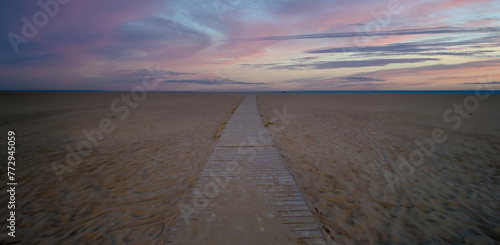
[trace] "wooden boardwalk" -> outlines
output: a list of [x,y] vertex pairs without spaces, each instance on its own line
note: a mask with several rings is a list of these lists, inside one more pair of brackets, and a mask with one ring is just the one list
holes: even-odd
[[322,234],[290,173],[272,140],[268,131],[263,124],[258,112],[256,99],[254,95],[247,95],[228,123],[219,140],[193,192],[183,207],[181,216],[166,244],[326,244]]

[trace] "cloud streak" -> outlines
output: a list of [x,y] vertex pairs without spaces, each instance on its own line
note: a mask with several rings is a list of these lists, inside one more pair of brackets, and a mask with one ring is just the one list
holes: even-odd
[[49,59],[56,57],[56,55],[54,54],[45,54],[41,55],[33,57],[26,57],[15,59],[8,60],[3,62],[1,62],[1,64],[8,65],[33,65],[33,63],[38,63],[41,61]]
[[390,55],[417,55],[440,56],[474,56],[494,52],[493,50],[484,50],[480,45],[490,45],[500,44],[497,36],[489,36],[479,38],[457,41],[445,41],[441,40],[435,41],[431,40],[427,41],[409,42],[401,42],[377,46],[348,46],[328,48],[323,48],[304,51],[307,53],[314,54],[326,54],[353,53],[359,55],[381,55],[385,56]]
[[311,39],[336,38],[348,38],[352,37],[375,36],[380,36],[423,35],[451,34],[494,33],[500,32],[500,28],[494,27],[465,28],[449,27],[435,27],[433,28],[425,28],[405,29],[385,31],[356,32],[327,33],[308,34],[298,35],[272,36],[259,37],[251,38],[243,38],[239,39],[227,40],[225,41],[265,41],[288,40]]
[[373,78],[367,77],[346,77],[342,78],[352,82],[370,82],[385,81],[385,80]]
[[236,81],[229,79],[185,79],[181,80],[166,80],[162,82],[166,83],[170,83],[191,84],[212,85],[230,85],[228,84],[235,85],[256,85],[261,84],[263,83],[244,82]]
[[496,81],[492,82],[484,82],[480,83],[482,82],[470,83],[461,83],[464,84],[474,85],[487,84],[493,84],[497,85],[495,84],[500,84],[500,82]]
[[269,69],[283,69],[287,70],[308,69],[328,69],[351,68],[368,67],[381,66],[385,66],[391,64],[416,63],[424,62],[429,61],[437,61],[440,59],[434,58],[403,58],[401,59],[377,59],[357,60],[335,61],[321,61],[304,64],[280,65],[271,65],[266,68]]
[[[192,73],[180,72],[165,70],[155,70],[155,76],[158,77],[180,76],[183,75],[196,75],[196,73]],[[116,73],[123,75],[130,76],[137,76],[142,77],[146,74],[150,74],[149,73],[146,69],[133,70],[128,69],[124,70],[120,70]]]

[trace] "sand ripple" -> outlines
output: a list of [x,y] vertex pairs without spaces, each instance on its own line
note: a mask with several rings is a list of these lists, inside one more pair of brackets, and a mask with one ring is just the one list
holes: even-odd
[[[54,162],[64,163],[66,154],[65,146],[69,144],[73,147],[83,138],[81,130],[97,128],[100,118],[114,114],[109,109],[112,100],[119,98],[120,93],[113,94],[75,93],[71,94],[21,95],[9,103],[18,110],[2,111],[2,132],[13,129],[17,134],[17,180],[19,187],[17,195],[18,205],[18,240],[23,244],[164,244],[180,212],[178,205],[193,188],[215,144],[211,137],[222,121],[227,120],[231,111],[242,99],[244,95],[196,94],[148,94],[148,98],[135,109],[131,110],[130,116],[122,121],[115,117],[116,130],[105,137],[73,172],[64,175],[64,182],[59,182],[50,164]],[[1,214],[6,213],[6,207],[1,205]],[[2,192],[2,201],[7,197]],[[6,174],[3,167],[0,174]],[[38,108],[31,103],[38,103]],[[1,239],[6,239],[3,232]],[[5,152],[1,152],[3,160]]]
[[[274,139],[291,168],[294,178],[305,194],[306,198],[325,233],[340,244],[398,244],[403,243],[460,244],[492,244],[500,242],[500,138],[499,118],[496,111],[500,103],[498,97],[493,97],[483,104],[459,130],[453,132],[442,119],[442,114],[447,107],[463,100],[464,95],[411,95],[355,94],[303,95],[299,94],[273,95],[259,95],[259,106],[264,121],[268,121],[275,116],[272,109],[280,111],[286,106],[289,113],[298,116],[287,125],[278,119],[271,128]],[[449,137],[447,141],[436,146],[436,150],[408,177],[396,175],[400,160],[399,155],[407,157],[416,147],[414,141],[429,138],[432,130],[437,127],[445,129]]]

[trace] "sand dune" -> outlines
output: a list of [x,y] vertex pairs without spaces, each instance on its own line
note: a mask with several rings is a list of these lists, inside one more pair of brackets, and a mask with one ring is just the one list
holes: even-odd
[[[500,120],[498,112],[500,97],[494,94],[488,99],[480,102],[479,107],[465,119],[457,130],[451,130],[452,123],[443,121],[443,113],[455,104],[461,104],[468,95],[376,94],[263,94],[258,97],[260,109],[265,123],[275,117],[274,108],[281,112],[286,105],[288,113],[297,116],[286,124],[279,119],[270,127],[275,141],[288,164],[297,183],[301,188],[324,232],[339,244],[447,243],[493,244],[500,242]],[[437,144],[429,156],[425,155],[423,162],[414,167],[414,171],[400,171],[400,155],[407,159],[415,149],[420,149],[414,141],[427,142],[435,128],[442,128],[448,137],[445,142]]]

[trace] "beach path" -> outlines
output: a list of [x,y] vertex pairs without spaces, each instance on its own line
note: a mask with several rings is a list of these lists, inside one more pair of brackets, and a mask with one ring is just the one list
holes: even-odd
[[273,141],[269,132],[264,125],[258,113],[256,97],[248,94],[232,116],[223,132],[192,193],[182,207],[182,213],[168,240],[167,244],[326,244],[323,236],[276,146]]

